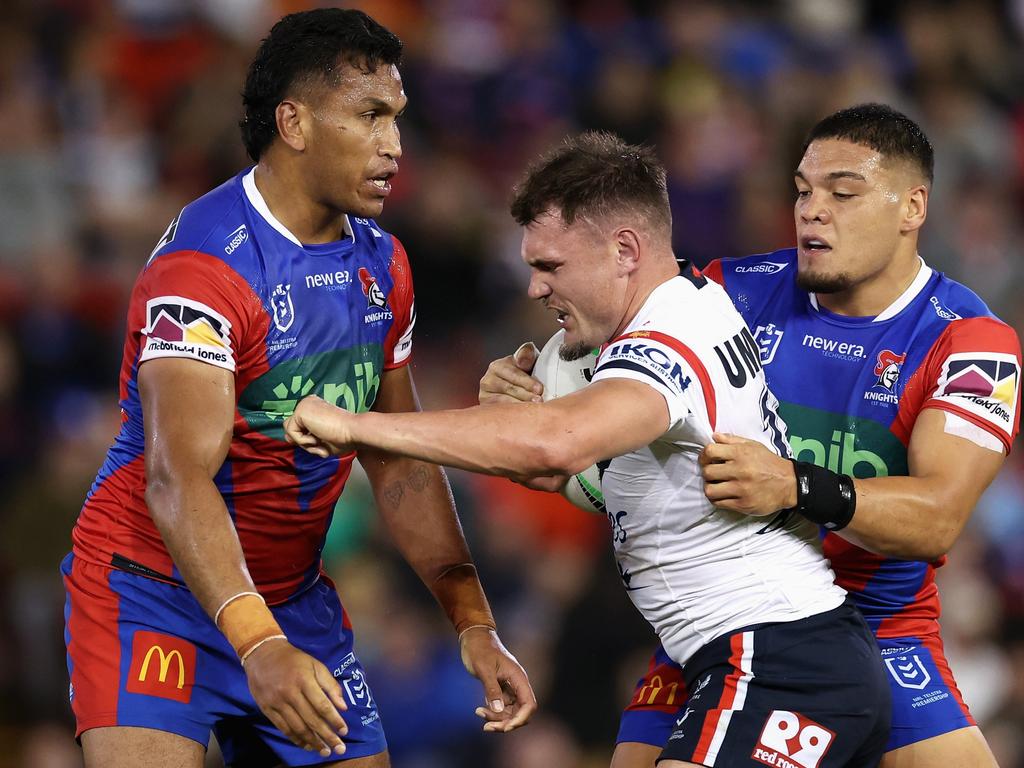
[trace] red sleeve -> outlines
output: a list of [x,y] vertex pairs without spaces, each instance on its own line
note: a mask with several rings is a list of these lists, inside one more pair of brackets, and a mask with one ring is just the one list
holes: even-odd
[[394,250],[390,270],[393,281],[393,287],[388,300],[394,318],[384,343],[384,369],[387,370],[399,367],[409,362],[412,350],[412,336],[416,318],[412,276],[407,254],[402,243],[392,235]]
[[139,353],[138,362],[165,357],[189,358],[237,372],[243,357],[252,351],[246,342],[260,315],[265,315],[261,302],[244,279],[221,260],[203,253],[180,251],[161,255],[142,273],[133,291],[128,321],[130,337],[138,343]]
[[714,260],[707,265],[703,270],[700,270],[700,274],[725,288],[725,283],[723,270],[721,260]]
[[905,444],[908,440],[918,413],[925,408],[935,408],[956,414],[999,438],[1008,452],[1019,430],[1019,416],[1021,348],[1016,332],[1008,325],[992,317],[979,317],[952,321],[936,341],[921,367],[908,382],[893,430]]

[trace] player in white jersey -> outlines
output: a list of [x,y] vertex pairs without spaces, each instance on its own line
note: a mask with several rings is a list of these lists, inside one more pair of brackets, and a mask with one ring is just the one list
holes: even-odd
[[[755,623],[790,621],[837,608],[846,597],[821,553],[818,526],[800,515],[781,513],[773,520],[716,510],[705,495],[698,457],[717,431],[741,434],[788,458],[785,430],[761,370],[755,342],[723,288],[688,271],[657,286],[621,334],[600,353],[592,382],[624,378],[640,382],[661,394],[668,407],[670,428],[653,443],[613,458],[603,472],[601,483],[607,509],[615,524],[614,545],[619,568],[633,602],[657,632],[670,656],[684,661],[708,641],[731,630]],[[681,608],[689,620],[680,622]]]
[[630,146],[607,134],[584,134],[539,161],[518,190],[511,213],[524,228],[523,257],[531,269],[529,295],[554,311],[566,334],[561,356],[572,360],[603,344],[592,383],[578,392],[542,403],[504,404],[453,411],[402,414],[348,413],[313,397],[302,401],[286,424],[288,439],[322,457],[368,447],[479,472],[504,475],[551,491],[594,462],[604,467],[603,487],[621,574],[631,597],[683,669],[689,694],[662,755],[662,767],[778,765],[779,757],[799,754],[804,768],[876,765],[887,738],[890,694],[872,636],[861,617],[836,585],[818,544],[815,526],[793,511],[781,511],[768,521],[714,508],[706,498],[697,458],[717,430],[740,434],[786,456],[785,432],[760,368],[756,345],[724,291],[689,269],[680,271],[671,250],[671,223],[663,168],[650,150]]

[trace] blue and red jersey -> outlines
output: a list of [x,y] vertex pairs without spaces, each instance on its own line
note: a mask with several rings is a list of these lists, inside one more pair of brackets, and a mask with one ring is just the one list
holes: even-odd
[[252,170],[242,173],[184,208],[167,230],[138,279],[131,294],[120,382],[121,428],[90,491],[73,533],[73,553],[80,559],[178,582],[182,581],[145,504],[144,427],[137,378],[140,364],[158,357],[187,358],[230,370],[234,375],[236,405],[232,438],[226,459],[214,478],[236,529],[250,573],[259,591],[272,603],[284,601],[319,578],[320,554],[334,507],[350,472],[354,454],[322,460],[284,441],[283,422],[301,398],[311,393],[358,413],[374,404],[382,372],[408,363],[415,315],[412,282],[407,255],[399,242],[370,220],[347,217],[344,239],[323,245],[303,245],[273,216],[256,187]]
[[[858,478],[908,474],[907,448],[917,417],[926,408],[937,408],[960,417],[992,437],[992,443],[1008,452],[1019,428],[1021,347],[1015,331],[995,317],[971,290],[923,264],[913,284],[878,317],[848,317],[831,313],[797,285],[797,258],[795,248],[768,254],[712,262],[703,273],[724,285],[756,339],[769,386],[779,400],[794,457]],[[850,592],[873,630],[880,639],[935,632],[940,606],[933,573],[945,560],[925,563],[881,557],[829,532],[823,541],[840,585]]]

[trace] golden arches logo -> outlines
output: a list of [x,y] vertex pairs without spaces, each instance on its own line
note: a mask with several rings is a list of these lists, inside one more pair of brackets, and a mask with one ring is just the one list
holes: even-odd
[[139,682],[144,682],[147,677],[150,663],[154,653],[159,654],[159,668],[158,679],[160,683],[166,682],[172,659],[177,660],[178,678],[177,689],[183,689],[185,682],[185,663],[181,654],[178,650],[174,649],[167,654],[160,645],[153,645],[148,650],[144,658],[138,677]]

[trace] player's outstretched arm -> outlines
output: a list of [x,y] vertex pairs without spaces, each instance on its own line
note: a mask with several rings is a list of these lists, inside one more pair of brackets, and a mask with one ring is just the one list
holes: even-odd
[[515,478],[576,474],[599,461],[645,446],[665,433],[671,422],[665,398],[648,385],[623,378],[596,382],[572,394],[542,403],[497,404],[460,410],[406,413],[349,413],[311,395],[300,402],[285,424],[286,438],[318,456],[342,453],[357,448],[372,448],[434,463],[482,473]]
[[151,515],[177,567],[195,597],[227,637],[243,661],[254,698],[268,718],[297,745],[319,751],[324,757],[345,752],[341,737],[348,731],[339,711],[346,708],[340,688],[324,665],[290,645],[255,589],[246,566],[239,541],[222,498],[213,481],[229,450],[235,405],[233,374],[228,370],[192,360],[164,358],[147,361],[138,369],[145,435],[146,499]]
[[531,402],[541,402],[544,387],[541,382],[530,375],[536,362],[539,352],[533,342],[526,342],[519,347],[514,354],[492,361],[479,384],[478,400],[480,405],[488,405],[498,403]]
[[[946,412],[929,407],[917,418],[908,447],[909,476],[858,479],[853,482],[856,498],[854,513],[848,524],[836,533],[863,548],[884,556],[929,561],[939,558],[949,550],[964,527],[975,505],[1002,465],[1004,454],[946,432]],[[792,462],[777,456],[759,443],[730,435],[715,435],[715,441],[700,455],[706,495],[718,507],[756,516],[766,515],[797,505],[797,484]]]
[[[467,670],[479,679],[483,685],[486,705],[476,711],[485,719],[484,731],[510,731],[526,723],[536,710],[536,699],[524,670],[502,644],[495,630],[495,623],[462,532],[446,476],[438,465],[364,447],[357,454],[372,484],[379,511],[399,550],[442,606],[458,634],[461,656]],[[384,413],[401,414],[420,410],[408,367],[385,371],[374,408]]]

